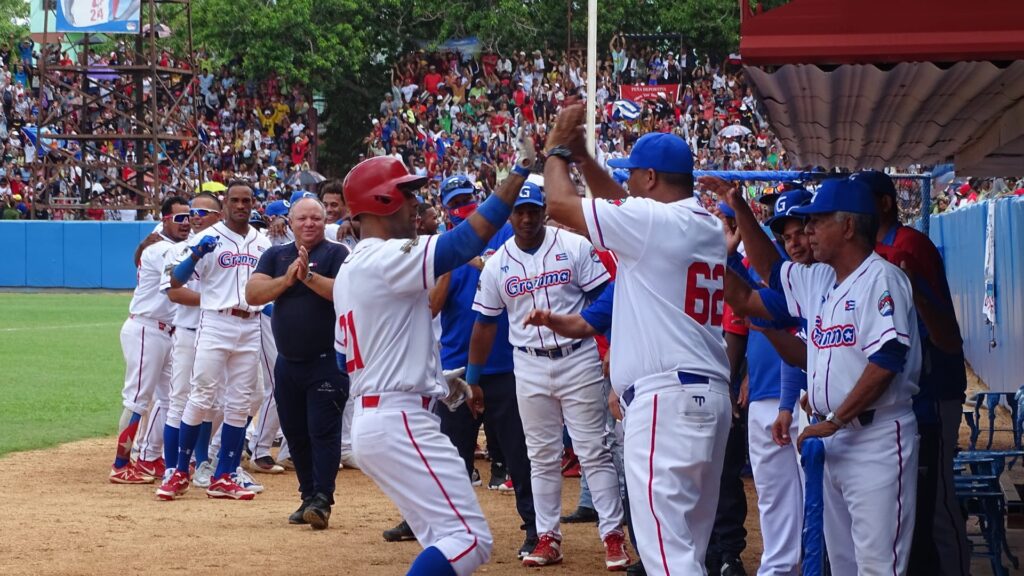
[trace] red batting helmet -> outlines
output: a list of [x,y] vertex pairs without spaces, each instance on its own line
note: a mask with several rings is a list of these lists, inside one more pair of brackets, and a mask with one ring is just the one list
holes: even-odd
[[398,211],[405,200],[404,192],[418,189],[426,183],[427,177],[410,174],[402,161],[390,156],[381,156],[368,159],[357,164],[346,176],[343,182],[343,194],[352,217],[365,213],[381,216],[388,216]]

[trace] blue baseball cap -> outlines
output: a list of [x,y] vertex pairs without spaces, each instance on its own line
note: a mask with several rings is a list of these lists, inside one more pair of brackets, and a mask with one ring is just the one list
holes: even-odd
[[793,210],[809,202],[813,196],[810,192],[803,188],[799,188],[776,195],[774,203],[774,216],[768,219],[765,223],[772,231],[778,234],[782,233],[785,219],[790,218],[802,219],[802,217],[792,213]]
[[531,204],[543,207],[545,203],[543,190],[540,186],[533,182],[527,181],[521,188],[517,198],[514,204],[514,207],[526,204]]
[[674,173],[693,173],[693,155],[689,147],[683,139],[673,134],[661,133],[649,133],[637,140],[632,149],[629,157],[609,160],[607,164],[613,168],[632,169],[652,169],[657,172]]
[[865,184],[874,193],[879,196],[886,196],[896,197],[896,189],[891,177],[883,172],[871,170],[854,173],[849,179]]
[[262,215],[256,210],[252,210],[250,214],[249,224],[256,225],[261,225],[265,227],[266,223]]
[[814,194],[811,200],[808,204],[791,209],[788,214],[797,216],[838,212],[846,212],[876,215],[876,207],[874,197],[870,189],[864,183],[848,178],[835,178],[825,180]]
[[614,180],[620,185],[625,183],[629,179],[629,174],[628,170],[624,169],[615,169],[612,175]]
[[306,198],[316,198],[316,195],[311,192],[305,191],[294,191],[290,198],[290,203],[292,204],[296,203],[299,199]]
[[277,200],[267,205],[265,211],[265,215],[269,217],[280,216],[286,216],[290,209],[291,204],[289,201],[281,200]]
[[467,176],[463,175],[456,175],[448,178],[443,181],[440,188],[440,192],[442,196],[442,202],[445,206],[456,196],[464,194],[473,194],[476,190],[473,184]]
[[717,205],[718,208],[721,213],[728,218],[735,218],[736,216],[735,212],[728,204],[723,201],[719,201]]

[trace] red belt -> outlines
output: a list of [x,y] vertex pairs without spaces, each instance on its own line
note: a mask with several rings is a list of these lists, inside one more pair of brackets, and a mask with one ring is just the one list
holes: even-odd
[[256,316],[257,312],[251,312],[235,308],[231,308],[227,309],[224,309],[216,311],[221,314],[226,314],[244,319],[248,319],[252,318]]
[[[364,395],[362,398],[362,408],[376,408],[379,406],[381,398],[379,395]],[[430,397],[424,396],[422,398],[422,407],[427,410],[431,401]]]

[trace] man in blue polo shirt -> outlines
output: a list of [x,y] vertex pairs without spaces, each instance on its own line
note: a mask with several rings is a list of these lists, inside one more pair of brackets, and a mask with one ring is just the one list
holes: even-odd
[[296,242],[271,247],[263,255],[246,287],[246,301],[254,306],[274,302],[272,328],[278,347],[274,392],[282,429],[289,446],[299,482],[302,504],[288,519],[292,524],[309,524],[315,529],[327,528],[334,496],[336,476],[341,455],[340,438],[343,409],[348,395],[348,376],[339,369],[334,355],[334,318],[333,293],[334,279],[349,252],[345,246],[324,240],[326,209],[315,196],[299,198],[290,208],[289,221]]

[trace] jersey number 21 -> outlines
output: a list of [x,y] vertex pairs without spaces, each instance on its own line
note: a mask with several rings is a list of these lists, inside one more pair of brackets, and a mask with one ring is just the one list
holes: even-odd
[[[359,348],[352,311],[348,311],[339,317],[339,325],[341,333],[341,344],[345,348],[347,353],[351,353],[351,358],[347,358],[346,365],[346,372],[350,374],[356,370],[364,368],[364,365]],[[351,338],[351,347],[348,345]]]

